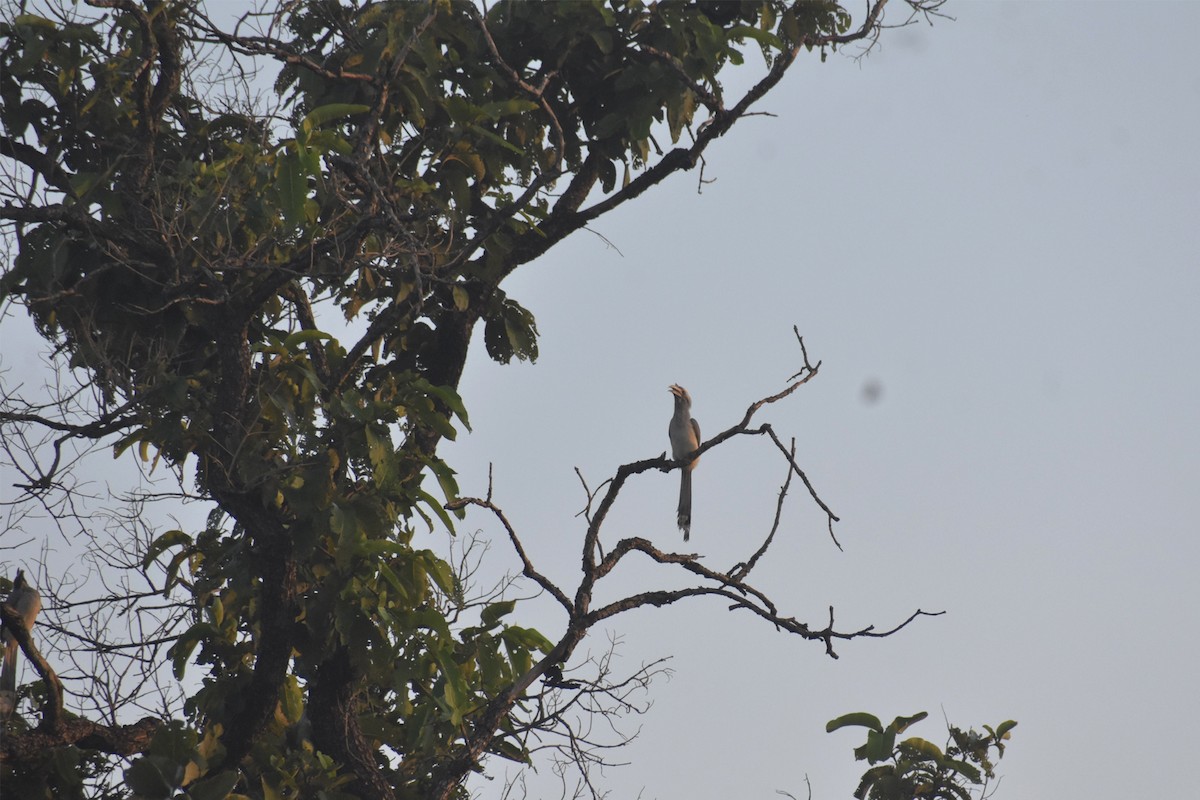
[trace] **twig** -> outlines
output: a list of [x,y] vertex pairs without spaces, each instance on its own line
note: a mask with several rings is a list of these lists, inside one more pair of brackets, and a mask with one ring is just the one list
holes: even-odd
[[[737,565],[730,571],[730,575],[740,580],[747,576],[770,545],[780,524],[784,502],[788,492],[794,471],[790,465],[780,490],[777,501],[775,514],[772,526],[766,539],[761,546],[747,562]],[[794,463],[795,447],[795,441],[793,437],[790,454],[792,463]]]
[[469,505],[473,505],[490,510],[502,524],[523,566],[522,573],[534,581],[561,604],[570,615],[575,609],[564,592],[555,584],[535,569],[525,550],[515,530],[502,510],[491,501],[491,484],[489,475],[489,489],[487,499],[463,497],[445,504],[445,508],[452,511],[462,509]]

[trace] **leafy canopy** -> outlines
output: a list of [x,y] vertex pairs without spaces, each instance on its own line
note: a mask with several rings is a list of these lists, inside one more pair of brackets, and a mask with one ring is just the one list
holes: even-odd
[[[505,277],[586,224],[698,160],[806,52],[876,35],[884,2],[873,3],[858,28],[833,1],[494,3],[307,0],[220,25],[198,0],[90,0],[10,6],[0,24],[0,154],[5,171],[0,218],[16,251],[0,279],[0,299],[23,307],[88,394],[44,415],[45,402],[7,396],[3,421],[49,429],[53,455],[65,444],[97,442],[173,469],[183,489],[213,505],[204,529],[161,533],[139,556],[141,568],[175,604],[162,622],[174,674],[201,680],[177,723],[93,733],[93,750],[145,754],[124,776],[143,797],[166,797],[186,783],[191,797],[224,797],[231,790],[271,797],[345,791],[372,797],[446,797],[489,753],[523,762],[531,720],[517,700],[532,680],[566,659],[586,628],[586,595],[562,640],[510,622],[511,601],[473,601],[450,563],[416,538],[427,527],[454,528],[455,472],[437,455],[437,443],[469,425],[458,387],[471,334],[480,322],[488,354],[499,362],[537,358],[536,320],[501,287]],[[728,102],[717,76],[750,53],[766,68],[748,94]],[[30,494],[41,497],[60,486],[60,459],[38,450]],[[38,780],[71,784],[69,772],[45,768]],[[59,744],[77,741],[58,727]]]

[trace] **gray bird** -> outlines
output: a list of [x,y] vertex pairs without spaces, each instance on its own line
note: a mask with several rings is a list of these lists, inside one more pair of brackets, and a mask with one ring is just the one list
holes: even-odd
[[[674,383],[668,389],[674,397],[674,413],[669,425],[669,435],[673,459],[680,460],[696,450],[701,442],[700,428],[696,420],[690,416],[691,399],[686,389]],[[681,468],[681,482],[677,518],[678,527],[684,532],[684,541],[689,541],[690,535],[692,496],[692,471],[700,460],[696,458]]]
[[[16,673],[19,644],[9,630],[5,629],[0,635],[4,648],[3,664],[0,668],[0,717],[6,718],[15,710],[16,700]],[[13,589],[4,603],[17,611],[21,616],[26,630],[31,630],[42,605],[40,596],[36,589],[28,584],[22,570],[18,570],[16,577],[13,582]]]

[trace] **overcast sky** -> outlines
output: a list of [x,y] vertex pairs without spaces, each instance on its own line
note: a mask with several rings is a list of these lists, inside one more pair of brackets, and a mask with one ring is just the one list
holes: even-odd
[[[841,521],[838,552],[812,504],[794,488],[780,533],[756,580],[785,612],[822,626],[832,604],[840,628],[891,627],[917,609],[945,610],[889,638],[841,645],[839,660],[712,601],[642,612],[619,623],[618,671],[667,655],[675,675],[652,686],[653,709],[625,725],[641,733],[601,783],[623,798],[774,798],[780,790],[820,800],[849,797],[866,765],[852,761],[859,732],[824,733],[825,721],[849,711],[932,715],[912,733],[941,742],[943,715],[963,726],[1017,719],[998,799],[1184,797],[1194,792],[1193,723],[1200,715],[1196,684],[1200,492],[1199,269],[1200,3],[959,2],[945,8],[955,19],[888,32],[867,59],[808,57],[759,108],[777,116],[746,119],[709,150],[703,194],[694,174],[678,176],[521,269],[506,289],[536,315],[543,340],[537,365],[497,366],[477,346],[461,387],[475,431],[444,451],[467,494],[485,494],[488,463],[494,464],[495,493],[542,571],[572,586],[584,527],[577,466],[594,487],[625,463],[664,452],[672,382],[687,386],[706,436],[736,423],[751,402],[780,389],[801,364],[791,326],[797,325],[821,374],[790,399],[761,413],[783,437],[796,436],[800,463]],[[769,528],[784,467],[763,440],[737,440],[707,454],[695,474],[694,535],[685,550],[673,523],[678,475],[647,474],[629,486],[608,525],[606,541],[637,534],[725,569],[753,552]],[[614,574],[610,597],[676,580],[654,570]],[[552,639],[562,630],[553,613],[533,618]],[[498,534],[490,519],[476,514],[465,528]],[[22,370],[31,360],[9,353],[4,365]],[[498,785],[478,783],[482,797],[499,796]],[[495,564],[508,558],[497,538]]]
[[[836,529],[845,553],[831,544],[819,512],[794,491],[777,542],[757,578],[784,609],[821,626],[832,604],[842,627],[891,626],[917,608],[947,611],[887,639],[844,644],[839,661],[714,602],[639,614],[622,627],[621,666],[672,654],[673,679],[654,684],[638,741],[616,758],[632,763],[605,775],[615,798],[806,797],[805,774],[816,798],[849,797],[866,765],[852,761],[859,732],[823,733],[826,720],[859,709],[881,716],[932,712],[912,733],[943,741],[942,713],[963,726],[1019,720],[1001,770],[1000,799],[1178,797],[1194,793],[1192,727],[1200,712],[1196,683],[1200,493],[1200,321],[1200,60],[1195,43],[1200,3],[951,2],[951,21],[888,32],[870,58],[802,62],[759,108],[779,116],[745,120],[709,151],[704,194],[696,195],[696,175],[678,177],[522,269],[508,288],[539,320],[542,356],[535,366],[499,367],[478,350],[463,384],[476,433],[445,453],[461,471],[464,492],[484,493],[487,462],[495,463],[496,492],[539,564],[566,583],[576,574],[582,498],[574,466],[595,486],[621,464],[664,451],[673,381],[687,386],[706,435],[734,424],[750,402],[780,388],[800,363],[793,323],[822,367],[818,378],[762,417],[798,440],[801,465],[843,521]],[[753,551],[768,529],[783,468],[763,441],[737,441],[706,455],[696,473],[693,545],[684,550],[672,523],[677,476],[647,475],[628,488],[607,538],[637,534],[728,567]],[[656,574],[629,572],[621,590],[647,588]]]

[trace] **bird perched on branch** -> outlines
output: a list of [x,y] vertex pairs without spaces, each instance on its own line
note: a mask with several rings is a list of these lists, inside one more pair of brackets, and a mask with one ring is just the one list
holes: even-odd
[[[15,636],[6,628],[0,636],[4,647],[3,663],[0,667],[0,717],[7,718],[16,707],[16,670],[19,645]],[[5,602],[20,614],[26,630],[31,630],[42,605],[40,596],[36,589],[29,585],[25,579],[23,570],[18,570],[11,592]]]
[[[673,459],[680,460],[696,450],[701,442],[700,428],[696,420],[691,417],[691,399],[686,389],[674,383],[668,389],[674,397],[674,413],[669,425],[669,435]],[[692,494],[692,471],[698,463],[698,457],[681,467],[681,482],[677,518],[678,527],[684,532],[684,540],[688,541],[690,537]]]

